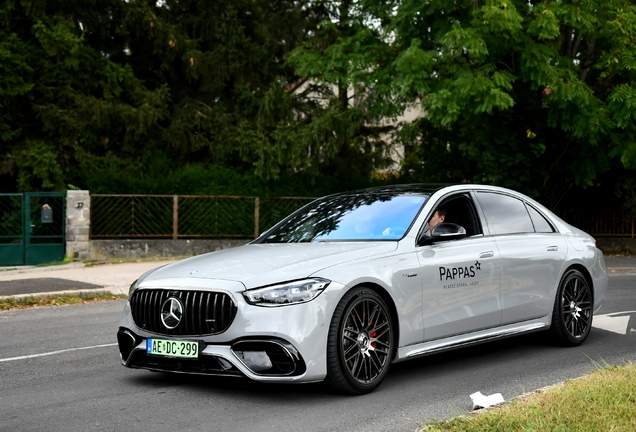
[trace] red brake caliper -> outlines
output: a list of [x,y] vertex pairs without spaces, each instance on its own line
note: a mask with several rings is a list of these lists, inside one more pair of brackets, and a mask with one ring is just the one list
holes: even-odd
[[[376,336],[376,332],[374,331],[368,336],[371,338],[375,338]],[[369,345],[375,349],[376,349],[376,342],[373,342]]]

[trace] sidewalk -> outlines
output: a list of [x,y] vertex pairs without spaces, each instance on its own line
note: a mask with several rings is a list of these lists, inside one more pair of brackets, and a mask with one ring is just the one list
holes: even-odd
[[0,267],[0,297],[21,297],[63,294],[73,294],[108,291],[117,294],[127,294],[130,284],[147,271],[174,261],[168,260],[90,265],[79,263],[41,267]]
[[[147,271],[174,261],[168,260],[91,265],[87,266],[83,263],[79,263],[42,267],[0,267],[0,297],[26,297],[36,295],[40,296],[73,293],[73,294],[108,291],[117,294],[127,294],[130,284]],[[605,260],[610,274],[636,275],[636,256],[606,256]]]

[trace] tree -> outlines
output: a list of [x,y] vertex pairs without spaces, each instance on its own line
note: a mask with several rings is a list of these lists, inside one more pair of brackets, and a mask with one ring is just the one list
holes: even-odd
[[625,0],[557,1],[479,0],[343,0],[314,3],[326,18],[319,29],[311,33],[308,42],[291,53],[290,62],[298,67],[297,73],[324,87],[312,92],[327,95],[336,88],[331,100],[341,100],[323,107],[325,112],[315,114],[312,122],[338,113],[350,89],[364,89],[363,103],[352,107],[359,122],[346,121],[349,128],[357,124],[349,143],[366,141],[365,126],[379,124],[379,118],[394,118],[407,107],[419,108],[423,114],[414,121],[394,126],[407,153],[402,167],[404,181],[471,182],[496,184],[520,189],[554,207],[572,190],[595,186],[618,172],[624,174],[636,167],[635,117],[636,18],[634,2]]
[[65,189],[67,181],[76,176],[82,159],[101,151],[108,155],[141,153],[149,151],[152,146],[144,146],[158,121],[166,116],[167,89],[164,85],[149,89],[135,76],[130,65],[111,60],[124,52],[126,40],[119,28],[126,3],[115,0],[71,1],[28,1],[8,0],[0,9],[0,37],[3,74],[0,85],[0,151],[3,158],[2,172],[9,181],[3,181],[4,185],[16,182],[19,190]]
[[279,167],[269,169],[271,152],[259,138],[270,132],[267,125],[276,124],[279,116],[288,116],[286,84],[295,80],[292,68],[285,64],[285,56],[305,32],[306,20],[302,2],[295,0],[168,0],[161,2],[144,0],[32,1],[10,0],[0,7],[3,69],[7,74],[0,78],[0,172],[6,189],[60,189],[70,182],[87,188],[99,177],[154,176],[192,164],[219,164],[241,170],[256,168],[265,177],[275,174]]
[[394,92],[406,101],[417,101],[427,115],[402,131],[406,144],[418,145],[405,166],[411,177],[428,180],[477,181],[513,187],[542,198],[549,206],[555,207],[572,187],[589,187],[599,181],[599,175],[620,164],[624,170],[636,168],[636,75],[636,6],[629,0],[547,1],[488,0],[484,1],[404,0],[400,5],[390,26],[395,33],[399,55],[395,58],[396,76]]
[[159,8],[153,2],[137,2],[132,5],[132,13],[140,25],[133,29],[130,46],[133,69],[146,82],[167,83],[171,93],[170,120],[164,123],[163,140],[173,147],[171,157],[179,164],[198,162],[214,163],[242,168],[256,168],[260,173],[267,171],[259,168],[268,163],[262,153],[260,125],[282,112],[286,115],[288,101],[281,93],[281,88],[293,78],[293,71],[284,61],[286,53],[294,48],[306,25],[300,0],[220,0],[212,2],[203,0],[166,0]]
[[340,1],[329,0],[317,2],[309,2],[307,7],[313,10],[318,23],[307,34],[307,40],[290,53],[288,62],[295,67],[301,85],[295,86],[293,116],[288,122],[298,122],[294,139],[286,144],[300,157],[291,165],[296,168],[326,169],[332,172],[367,177],[377,169],[385,167],[391,162],[388,149],[394,138],[395,126],[390,121],[399,114],[398,108],[390,99],[392,48],[388,42],[384,27],[390,22],[390,0]]

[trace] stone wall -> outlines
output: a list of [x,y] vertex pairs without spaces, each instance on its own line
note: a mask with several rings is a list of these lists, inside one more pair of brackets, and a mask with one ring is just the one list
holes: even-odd
[[236,240],[205,240],[201,239],[181,240],[147,240],[90,240],[90,251],[88,258],[96,260],[118,258],[172,257],[179,256],[190,256],[244,245],[250,241],[246,239]]
[[66,256],[75,259],[86,259],[89,257],[90,209],[90,198],[89,191],[81,190],[68,190],[66,204]]
[[[169,257],[190,256],[240,246],[248,243],[250,239],[232,240],[207,240],[201,239],[179,240],[160,240],[146,239],[135,240],[123,239],[121,240],[90,240],[88,253],[86,258],[98,260],[102,259],[131,258]],[[597,239],[597,243],[606,255],[613,254],[629,254],[636,255],[636,239],[624,238],[601,237]]]

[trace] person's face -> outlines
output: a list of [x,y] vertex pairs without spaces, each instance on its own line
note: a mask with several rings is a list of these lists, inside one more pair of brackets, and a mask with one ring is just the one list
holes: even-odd
[[438,212],[436,211],[429,221],[429,227],[431,232],[435,226],[440,223],[444,221],[444,216],[440,216]]

